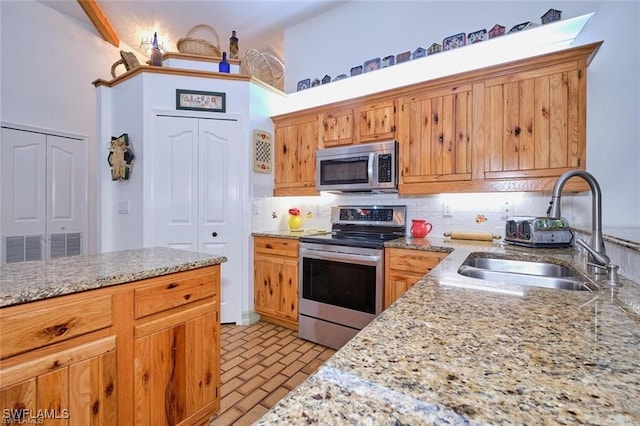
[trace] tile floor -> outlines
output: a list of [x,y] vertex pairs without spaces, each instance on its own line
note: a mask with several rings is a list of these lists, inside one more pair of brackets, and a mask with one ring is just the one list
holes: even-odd
[[221,406],[219,412],[210,419],[209,426],[226,425],[250,425],[265,413],[287,393],[314,372],[330,357],[334,354],[335,350],[298,338],[296,332],[276,325],[260,321],[249,326],[222,325],[221,332]]

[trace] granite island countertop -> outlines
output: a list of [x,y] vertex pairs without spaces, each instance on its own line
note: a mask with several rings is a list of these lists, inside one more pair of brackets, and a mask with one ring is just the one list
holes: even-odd
[[94,255],[65,257],[48,260],[32,261],[0,265],[0,307],[4,307],[48,298],[130,282],[222,263],[228,261],[225,257],[196,253],[164,247],[156,247],[103,253]]
[[523,258],[539,257],[584,268],[586,264],[585,256],[572,249],[533,250],[493,243],[469,242],[455,243],[438,238],[420,239],[402,238],[385,244],[392,247],[451,252],[442,262],[342,348],[315,373],[266,413],[256,424],[448,424],[640,424],[640,285],[621,276],[622,287],[613,288],[606,286],[595,292],[561,290],[483,282],[457,274],[458,267],[470,253],[493,254]]

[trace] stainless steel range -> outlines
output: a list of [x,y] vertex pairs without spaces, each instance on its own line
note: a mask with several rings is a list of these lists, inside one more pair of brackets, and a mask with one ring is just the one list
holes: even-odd
[[353,337],[383,310],[384,273],[384,256],[383,246],[386,241],[406,235],[406,206],[333,206],[331,211],[332,231],[329,235],[300,237],[299,308],[299,337],[337,349]]

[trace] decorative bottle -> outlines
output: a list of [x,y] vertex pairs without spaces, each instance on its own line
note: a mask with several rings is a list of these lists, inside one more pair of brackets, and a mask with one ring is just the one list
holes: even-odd
[[224,73],[230,73],[230,66],[227,60],[227,56],[226,52],[222,52],[222,59],[219,63],[219,72]]
[[236,36],[236,30],[232,31],[232,35],[229,40],[230,40],[229,49],[229,58],[232,59],[238,59],[238,39]]
[[154,32],[154,35],[152,45],[151,54],[150,58],[152,67],[153,66],[162,66],[162,54],[159,48],[158,43],[157,36],[157,32]]

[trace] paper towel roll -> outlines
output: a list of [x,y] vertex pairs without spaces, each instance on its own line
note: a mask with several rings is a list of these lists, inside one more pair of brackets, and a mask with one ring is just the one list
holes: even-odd
[[499,235],[489,233],[467,232],[447,232],[443,234],[445,237],[449,237],[452,239],[468,240],[485,241],[492,241],[495,239],[499,239],[502,237]]

